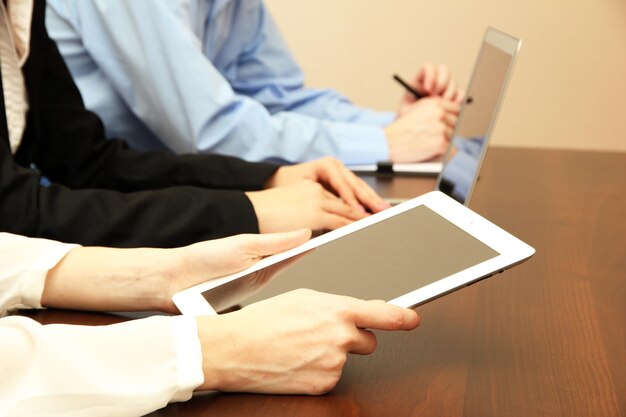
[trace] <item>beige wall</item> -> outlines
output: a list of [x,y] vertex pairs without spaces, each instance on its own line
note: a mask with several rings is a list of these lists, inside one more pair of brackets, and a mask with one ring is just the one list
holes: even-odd
[[336,88],[360,105],[393,110],[402,91],[390,78],[396,72],[409,78],[425,60],[448,63],[461,85],[466,86],[485,29],[489,24],[523,39],[523,45],[493,139],[493,144],[518,146],[613,150],[626,151],[626,0],[321,0],[265,0],[305,73],[308,86]]

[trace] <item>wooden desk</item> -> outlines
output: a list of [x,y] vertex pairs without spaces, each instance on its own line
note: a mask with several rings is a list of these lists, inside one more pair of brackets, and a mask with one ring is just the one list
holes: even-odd
[[[379,333],[379,349],[370,357],[350,357],[339,385],[329,394],[321,397],[215,394],[199,396],[187,403],[170,405],[153,416],[310,416],[314,417],[335,416],[532,416],[626,416],[626,154],[507,149],[491,149],[471,204],[472,208],[535,247],[538,253],[528,262],[507,272],[418,308],[424,322],[418,330],[410,333]],[[377,180],[377,187],[386,196],[406,197],[433,189],[433,179],[399,178]],[[34,315],[42,322],[102,323],[119,320],[105,315],[48,311]]]

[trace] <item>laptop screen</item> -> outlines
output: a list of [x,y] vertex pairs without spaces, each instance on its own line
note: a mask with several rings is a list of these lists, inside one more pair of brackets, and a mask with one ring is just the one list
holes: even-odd
[[486,33],[475,66],[464,104],[457,122],[450,146],[444,160],[443,168],[438,180],[437,189],[463,204],[468,205],[495,123],[496,117],[521,42],[517,39],[489,27]]

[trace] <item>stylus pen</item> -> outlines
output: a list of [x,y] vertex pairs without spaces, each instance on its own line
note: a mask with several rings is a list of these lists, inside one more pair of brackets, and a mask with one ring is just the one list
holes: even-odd
[[424,97],[424,95],[419,92],[412,87],[408,84],[400,77],[396,74],[394,74],[392,78],[400,84],[418,100]]

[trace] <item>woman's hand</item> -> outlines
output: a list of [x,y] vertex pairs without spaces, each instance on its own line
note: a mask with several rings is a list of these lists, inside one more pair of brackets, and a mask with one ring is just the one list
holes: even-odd
[[341,198],[345,203],[354,209],[364,211],[364,208],[373,213],[389,208],[389,204],[384,201],[374,190],[345,166],[341,161],[328,157],[313,161],[279,168],[266,184],[267,188],[281,187],[308,180],[319,183]]

